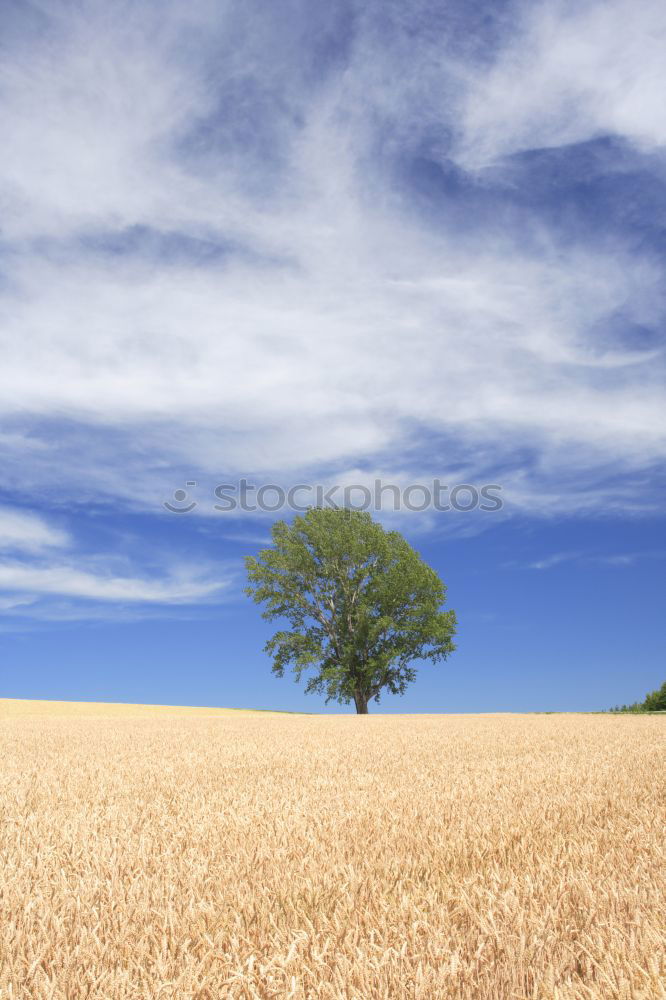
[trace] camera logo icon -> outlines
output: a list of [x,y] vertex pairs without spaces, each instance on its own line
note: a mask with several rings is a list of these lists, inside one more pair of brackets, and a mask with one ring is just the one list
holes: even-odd
[[[165,501],[162,505],[169,511],[175,513],[189,513],[197,506],[197,502],[193,500],[188,503],[188,494],[186,490],[180,488],[175,490],[173,497],[173,502]],[[187,481],[185,485],[189,487],[197,487],[197,481]]]

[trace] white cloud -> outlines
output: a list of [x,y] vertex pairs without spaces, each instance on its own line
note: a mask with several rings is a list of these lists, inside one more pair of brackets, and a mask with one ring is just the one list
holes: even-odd
[[549,569],[562,563],[576,560],[581,557],[581,553],[575,552],[564,552],[560,553],[555,553],[549,556],[531,563],[529,568],[540,570]]
[[0,565],[0,590],[35,595],[56,595],[98,601],[126,603],[184,604],[205,601],[216,597],[229,586],[229,580],[219,576],[215,579],[185,572],[175,573],[165,578],[124,577],[103,573],[90,572],[71,564],[56,564],[40,566],[6,562]]
[[565,562],[575,562],[595,566],[623,568],[634,565],[638,562],[644,560],[663,559],[666,555],[663,550],[650,550],[648,551],[598,555],[590,553],[576,551],[556,553],[530,564],[528,568],[541,570],[548,569]]
[[[67,533],[35,513],[4,507],[0,512],[0,613],[47,619],[99,617],[99,610],[63,603],[62,599],[114,605],[119,609],[129,605],[182,605],[219,601],[230,589],[236,571],[224,564],[215,566],[206,562],[155,563],[155,555],[147,552],[135,539],[129,539],[131,559],[119,551],[94,554],[78,549]],[[137,571],[136,565],[149,563],[151,572]]]
[[32,513],[6,507],[0,507],[0,550],[19,550],[29,552],[39,552],[45,550],[67,546],[70,540],[68,534],[59,528],[52,525],[42,518]]
[[662,147],[666,141],[666,124],[662,97],[666,84],[664,41],[666,34],[666,8],[660,0],[602,0],[573,4],[560,0],[525,4],[521,20],[500,51],[499,57],[485,73],[476,66],[463,105],[458,156],[469,165],[484,166],[503,155],[530,148],[559,146],[610,134],[622,135],[643,149]]
[[[657,296],[657,273],[616,256],[573,253],[568,261],[528,259],[519,254],[471,257],[440,241],[438,254],[424,236],[425,246],[407,242],[403,273],[412,275],[398,281],[386,273],[391,262],[380,259],[342,280],[311,265],[307,276],[249,272],[240,266],[229,271],[166,269],[130,279],[113,267],[80,261],[66,269],[32,260],[16,276],[24,293],[6,309],[1,405],[9,417],[23,410],[48,420],[64,414],[88,429],[80,435],[65,425],[56,446],[32,454],[30,466],[46,480],[77,481],[69,490],[105,489],[124,496],[145,494],[151,468],[182,468],[198,474],[226,471],[294,472],[390,452],[402,464],[420,430],[457,437],[469,456],[493,442],[506,452],[518,442],[541,451],[545,464],[582,452],[588,465],[616,460],[630,467],[662,458],[666,445],[662,424],[663,388],[653,354],[618,354],[585,336],[608,312],[638,298],[646,311]],[[11,447],[4,465],[20,482],[32,472]],[[102,435],[105,427],[120,435],[121,456],[115,439],[106,455]]]
[[27,608],[34,604],[37,598],[33,595],[16,595],[6,596],[0,595],[0,611],[5,612],[14,612],[18,609]]
[[[489,159],[528,145],[574,141],[611,127],[641,141],[662,141],[658,116],[644,95],[662,79],[649,31],[661,27],[657,5],[643,4],[631,17],[623,1],[567,14],[557,5],[539,6],[490,72],[466,77],[457,63],[438,53],[436,38],[418,42],[423,62],[406,50],[385,51],[365,23],[343,71],[320,86],[306,86],[285,60],[256,10],[263,31],[244,33],[230,5],[132,6],[55,4],[44,12],[55,24],[5,51],[0,121],[7,151],[0,165],[8,280],[0,302],[1,337],[0,408],[8,428],[0,441],[8,486],[18,491],[54,490],[73,503],[99,496],[157,510],[182,479],[249,473],[294,477],[365,465],[432,476],[452,460],[463,461],[475,482],[492,466],[512,482],[514,509],[557,511],[581,503],[591,509],[623,504],[624,491],[606,483],[608,466],[635,477],[666,456],[663,377],[657,350],[617,350],[598,332],[616,311],[648,325],[658,322],[662,305],[660,268],[629,253],[621,240],[564,247],[545,230],[526,247],[525,232],[492,227],[479,235],[421,216],[393,190],[375,146],[374,119],[392,114],[391,154],[438,111],[446,128],[464,96],[462,157]],[[244,107],[242,81],[265,85],[278,105]],[[176,249],[183,239],[232,248],[216,259]],[[104,251],[104,241],[132,243],[131,226],[152,233],[129,254]],[[517,451],[536,456],[527,473],[511,474]],[[265,130],[265,156],[252,148]],[[238,124],[247,115],[251,137]]]

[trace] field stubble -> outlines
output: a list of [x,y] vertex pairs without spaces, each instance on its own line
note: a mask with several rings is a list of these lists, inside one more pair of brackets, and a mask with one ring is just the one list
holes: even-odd
[[203,711],[106,711],[99,705],[71,711],[6,704],[0,731],[2,744],[0,862],[0,1000],[240,1000],[246,998],[376,1000],[666,1000],[666,862],[666,719],[655,717],[567,716],[292,716]]

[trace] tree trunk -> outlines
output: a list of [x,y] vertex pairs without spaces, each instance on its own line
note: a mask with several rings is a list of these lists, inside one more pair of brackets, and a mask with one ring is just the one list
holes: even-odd
[[368,699],[364,694],[358,693],[354,695],[357,714],[368,714]]

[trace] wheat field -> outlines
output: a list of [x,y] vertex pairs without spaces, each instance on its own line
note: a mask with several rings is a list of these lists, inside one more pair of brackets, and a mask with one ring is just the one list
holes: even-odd
[[653,1000],[666,997],[666,859],[666,719],[657,717],[573,715],[417,716],[305,716],[226,711],[5,701],[0,704],[1,773],[0,1000],[131,1000],[282,998],[521,1000]]

